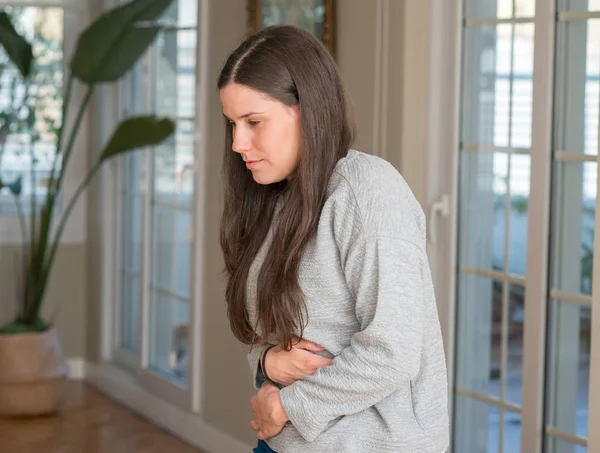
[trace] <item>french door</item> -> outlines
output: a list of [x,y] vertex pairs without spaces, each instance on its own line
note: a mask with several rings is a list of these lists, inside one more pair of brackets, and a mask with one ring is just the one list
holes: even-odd
[[451,156],[439,156],[439,162],[454,161],[454,182],[446,187],[455,208],[446,241],[432,245],[456,251],[444,277],[453,292],[454,310],[448,311],[452,325],[450,360],[453,395],[453,451],[457,453],[591,453],[600,451],[600,439],[593,429],[600,423],[600,394],[592,384],[600,378],[600,273],[593,267],[600,241],[594,241],[598,183],[600,80],[600,0],[452,0],[458,22],[456,29],[459,82],[453,104],[458,112],[456,141],[446,150]]
[[115,362],[136,375],[139,382],[144,388],[187,410],[198,411],[199,401],[194,396],[199,384],[194,358],[193,338],[197,309],[194,305],[195,233],[195,171],[197,100],[197,63],[199,2],[195,0],[176,0],[159,21],[161,30],[154,45],[129,74],[122,86],[122,108],[125,115],[152,114],[173,118],[176,122],[176,132],[173,138],[152,149],[143,149],[124,157],[121,162],[120,192],[119,265],[117,272],[118,299],[117,303],[114,354]]

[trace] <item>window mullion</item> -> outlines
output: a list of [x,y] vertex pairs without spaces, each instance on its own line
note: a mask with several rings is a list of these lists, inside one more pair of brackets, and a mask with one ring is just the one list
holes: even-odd
[[[600,381],[600,268],[600,253],[597,248],[600,248],[600,229],[595,227],[594,238],[594,253],[593,268],[591,324],[591,340],[590,363],[588,420],[588,452],[600,451],[600,430],[597,429],[597,422],[600,418],[600,389],[595,384]],[[599,120],[598,135],[597,170],[598,180],[600,182],[600,122]],[[600,194],[597,193],[596,200],[596,213],[600,212]]]
[[534,61],[531,168],[531,176],[529,210],[527,262],[525,304],[523,371],[523,403],[521,441],[521,451],[529,453],[541,453],[543,448],[544,430],[544,383],[546,320],[548,293],[547,271],[549,262],[550,200],[553,111],[553,100],[555,41],[555,4],[546,0],[536,0]]

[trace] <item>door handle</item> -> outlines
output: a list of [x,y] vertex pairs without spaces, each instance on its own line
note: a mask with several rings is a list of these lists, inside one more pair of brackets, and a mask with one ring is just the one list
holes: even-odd
[[440,215],[447,218],[450,214],[450,209],[449,196],[446,194],[444,194],[435,202],[431,206],[429,212],[429,221],[428,236],[430,244],[434,244],[436,239],[436,228],[438,215]]

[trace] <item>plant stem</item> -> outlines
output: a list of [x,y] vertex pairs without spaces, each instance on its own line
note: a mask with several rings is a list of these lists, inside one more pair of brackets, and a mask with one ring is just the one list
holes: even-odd
[[[32,265],[32,269],[36,276],[41,277],[45,260],[48,243],[48,238],[50,233],[56,198],[60,192],[60,190],[69,159],[77,133],[88,103],[95,87],[89,86],[84,99],[78,111],[69,139],[67,146],[63,155],[63,160],[56,185],[52,184],[54,190],[49,192],[45,206],[45,210],[42,214],[42,219],[40,227],[39,243],[36,248],[37,250],[37,255]],[[61,126],[61,133],[59,134],[62,140],[62,131],[64,127],[64,122]]]
[[54,237],[53,244],[46,267],[50,267],[53,258],[57,248],[63,231],[70,214],[76,203],[79,197],[101,167],[102,162],[99,162],[92,168],[78,187],[65,210],[62,216]]
[[34,153],[34,149],[32,145],[30,146],[31,166],[31,180],[32,190],[31,197],[30,232],[30,252],[32,257],[35,249],[35,243],[37,215],[37,203],[36,190],[37,186],[35,174],[34,161],[35,158]]
[[37,187],[35,173],[35,161],[34,148],[32,144],[30,144],[31,172],[31,180],[32,190],[30,204],[31,202],[30,229],[30,244],[29,257],[26,258],[25,248],[26,246],[24,237],[22,238],[24,251],[23,258],[25,262],[23,263],[24,281],[23,296],[24,311],[26,311],[26,306],[29,302],[29,294],[31,290],[30,282],[33,281],[32,277],[28,271],[28,264],[32,262],[35,252],[36,243],[35,238],[36,234],[37,210],[37,204],[36,189]]
[[46,286],[49,279],[53,261],[59,245],[61,236],[69,216],[79,197],[101,167],[103,162],[98,162],[90,171],[78,187],[65,210],[56,231],[50,252],[47,259],[44,264],[42,272],[40,276],[39,285],[35,299],[35,304],[30,309],[26,315],[28,319],[36,313],[39,309]]
[[61,125],[58,132],[57,141],[56,153],[54,158],[52,167],[50,175],[50,185],[52,183],[56,169],[57,162],[59,157],[63,155],[61,150],[63,133],[65,128],[72,89],[74,79],[71,73],[68,79],[67,86],[64,99],[62,105],[62,114]]
[[22,245],[25,248],[25,238],[27,234],[26,222],[25,217],[20,198],[17,195],[13,194],[13,196],[15,203],[19,220]]
[[[33,144],[30,144],[31,173],[31,187],[32,187],[30,203],[31,205],[31,214],[30,239],[30,243],[34,245],[34,241],[36,229],[36,189],[37,187],[35,173],[35,163],[34,149]],[[25,238],[22,238],[23,243],[25,244]]]
[[[15,293],[17,312],[16,319],[22,319],[24,315],[25,309],[24,287],[23,282],[23,277],[26,275],[19,271],[19,265],[21,264],[16,257],[14,261],[15,277],[16,282],[15,285]],[[25,259],[25,257],[21,255],[21,259]],[[25,268],[25,264],[21,267]]]
[[62,166],[60,171],[55,193],[58,194],[60,190],[64,176],[70,157],[72,153],[74,142],[76,138],[78,130],[87,106],[89,102],[94,91],[94,86],[88,86],[88,89],[76,117],[75,123],[71,132],[64,155]]
[[2,128],[0,128],[0,170],[2,167],[2,161],[4,153],[4,147],[6,139],[5,136],[6,134],[4,133]]
[[[47,215],[47,222],[43,212],[40,224],[40,238],[36,243],[36,232],[32,231],[31,241],[32,245],[32,263],[43,261],[44,255],[43,246],[37,251],[37,246],[42,244],[42,236],[47,235],[46,224],[49,226],[51,223],[52,212],[54,208],[55,200],[57,193],[57,188],[54,183],[55,175],[59,158],[65,156],[61,149],[62,145],[63,137],[66,125],[74,79],[71,73],[68,79],[64,98],[62,104],[61,125],[58,131],[57,138],[56,152],[53,161],[49,177],[47,191],[45,207]],[[36,262],[34,255],[36,252],[41,254]],[[32,218],[33,223],[35,224],[35,211]],[[63,163],[61,167],[61,172],[65,165],[63,158]],[[36,269],[42,268],[37,266]]]
[[23,315],[26,310],[27,300],[27,283],[23,283],[23,278],[26,282],[28,281],[27,272],[26,247],[25,238],[27,234],[26,227],[26,222],[21,200],[18,195],[12,193],[17,211],[19,221],[22,247],[22,253],[21,258],[23,261],[21,268],[22,273],[18,279],[18,285],[21,286],[20,297],[23,298],[20,305],[22,307],[19,311],[19,318]]

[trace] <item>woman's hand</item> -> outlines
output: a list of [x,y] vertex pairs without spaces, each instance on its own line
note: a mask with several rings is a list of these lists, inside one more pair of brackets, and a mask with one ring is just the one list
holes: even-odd
[[314,353],[325,350],[324,348],[307,340],[300,340],[293,345],[291,351],[285,351],[280,346],[270,349],[267,353],[264,364],[266,369],[266,372],[270,379],[284,386],[290,385],[297,381],[314,374],[317,369],[330,365],[332,360]]
[[264,440],[273,437],[281,432],[289,419],[281,403],[279,393],[279,389],[274,385],[266,382],[251,400],[251,406],[254,418],[250,424],[251,428],[257,432],[258,439]]

